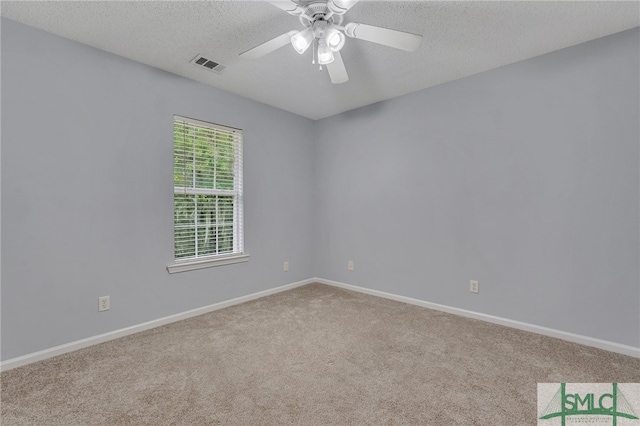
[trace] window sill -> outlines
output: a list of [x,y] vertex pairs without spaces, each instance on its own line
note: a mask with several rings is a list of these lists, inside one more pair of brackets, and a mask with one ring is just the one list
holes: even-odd
[[171,264],[167,265],[167,270],[169,274],[171,274],[212,267],[221,266],[249,261],[249,254],[241,254],[219,257],[181,261],[177,261]]

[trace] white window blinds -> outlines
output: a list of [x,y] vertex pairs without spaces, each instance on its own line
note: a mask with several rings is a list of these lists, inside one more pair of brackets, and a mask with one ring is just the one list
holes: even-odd
[[176,260],[184,260],[243,253],[242,165],[242,130],[235,129],[174,115],[174,247]]

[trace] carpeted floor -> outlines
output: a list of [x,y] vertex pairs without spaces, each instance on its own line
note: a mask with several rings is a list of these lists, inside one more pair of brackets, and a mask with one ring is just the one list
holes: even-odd
[[509,426],[536,424],[536,386],[538,382],[640,382],[640,360],[525,332],[318,284],[313,284],[95,346],[1,373],[2,425],[263,425],[396,424]]

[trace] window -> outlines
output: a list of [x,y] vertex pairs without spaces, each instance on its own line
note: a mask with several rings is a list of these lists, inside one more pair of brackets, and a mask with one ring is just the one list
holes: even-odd
[[175,263],[168,266],[169,273],[223,264],[234,263],[248,260],[243,251],[242,167],[242,130],[235,129],[174,115],[173,137],[174,145],[174,237]]

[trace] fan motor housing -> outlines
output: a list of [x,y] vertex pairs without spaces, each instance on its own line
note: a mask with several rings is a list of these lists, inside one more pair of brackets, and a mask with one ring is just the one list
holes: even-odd
[[303,11],[299,17],[299,19],[302,25],[308,28],[312,28],[315,22],[321,20],[325,21],[329,24],[337,25],[341,25],[343,19],[342,15],[333,14],[327,19],[325,19],[326,15],[330,12],[326,2],[311,2],[304,6],[303,7]]

